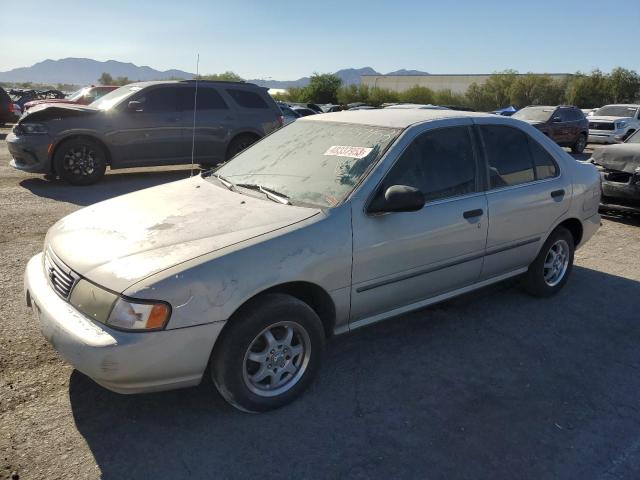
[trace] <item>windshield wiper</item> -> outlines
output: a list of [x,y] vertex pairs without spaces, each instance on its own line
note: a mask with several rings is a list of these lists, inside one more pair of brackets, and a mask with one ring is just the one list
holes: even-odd
[[234,185],[240,187],[259,191],[272,200],[286,205],[291,205],[289,197],[285,195],[270,188],[264,187],[258,184],[240,183]]
[[219,180],[222,184],[230,190],[234,190],[234,184],[230,181],[221,175],[217,174],[213,174],[213,176]]

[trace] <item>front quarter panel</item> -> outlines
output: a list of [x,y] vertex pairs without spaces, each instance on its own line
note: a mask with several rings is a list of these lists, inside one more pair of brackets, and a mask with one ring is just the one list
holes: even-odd
[[309,282],[322,288],[332,297],[336,310],[336,327],[348,321],[352,246],[350,206],[345,204],[304,221],[262,236],[189,261],[154,275],[130,287],[124,294],[133,298],[152,299],[168,301],[172,307],[172,315],[167,328],[172,329],[226,320],[245,302],[266,289],[290,282]]

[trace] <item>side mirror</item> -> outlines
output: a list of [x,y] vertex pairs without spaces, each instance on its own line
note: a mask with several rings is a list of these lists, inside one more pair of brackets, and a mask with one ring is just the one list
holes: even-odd
[[553,117],[551,121],[553,122],[551,123],[561,123],[562,121],[562,119],[558,116],[554,116],[556,117]]
[[136,101],[130,101],[127,106],[128,111],[133,112],[143,112],[144,110],[144,105],[142,102]]
[[421,210],[424,206],[425,202],[424,194],[418,189],[413,187],[402,185],[394,185],[386,189],[383,196],[379,195],[372,203],[369,209],[370,213],[401,212],[409,212]]

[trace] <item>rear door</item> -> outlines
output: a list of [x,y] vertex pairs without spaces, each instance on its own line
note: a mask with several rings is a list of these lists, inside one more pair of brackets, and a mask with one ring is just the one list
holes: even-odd
[[237,115],[237,127],[238,131],[253,131],[260,137],[270,133],[281,125],[278,119],[282,115],[280,110],[275,103],[269,96],[266,89],[259,90],[240,85],[224,87],[224,91],[228,97],[230,97]]
[[200,84],[197,91],[197,98],[195,85],[181,88],[180,108],[185,118],[185,126],[180,151],[180,155],[190,159],[192,146],[194,151],[194,159],[196,163],[214,164],[225,160],[226,149],[233,132],[236,121],[236,112],[230,108],[215,86]]
[[115,124],[116,128],[112,135],[112,143],[118,154],[114,156],[114,166],[155,165],[178,163],[183,152],[179,152],[182,141],[183,119],[183,114],[178,108],[179,87],[162,85],[145,89],[132,97],[130,101],[138,101],[141,105],[141,111],[131,111],[124,105]]
[[571,193],[570,178],[559,167],[552,155],[536,140],[515,126],[496,124],[491,118],[475,119],[487,163],[489,184],[486,192],[490,222],[487,240],[487,250],[482,270],[482,280],[527,267],[536,256],[540,244],[553,224],[569,208]]

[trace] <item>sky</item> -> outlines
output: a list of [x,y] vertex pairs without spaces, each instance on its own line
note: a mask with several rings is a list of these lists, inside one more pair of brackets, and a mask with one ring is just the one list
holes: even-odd
[[[618,65],[640,71],[640,51],[636,47],[640,21],[640,0],[617,0],[614,5],[602,0],[513,0],[509,1],[479,0],[397,0],[385,2],[353,0],[293,1],[219,0],[215,1],[181,0],[83,2],[60,0],[56,2],[23,0],[19,3],[17,21],[4,21],[0,33],[0,71],[26,66],[50,58],[81,57],[129,62],[162,70],[173,68],[195,72],[196,54],[200,54],[200,73],[216,73],[231,70],[245,78],[294,79],[316,72],[333,72],[342,68],[370,66],[383,73],[403,68],[421,70],[433,73],[489,73],[509,68],[524,72],[560,73],[601,69],[607,72]],[[1,10],[5,13],[13,8],[6,5]]]

